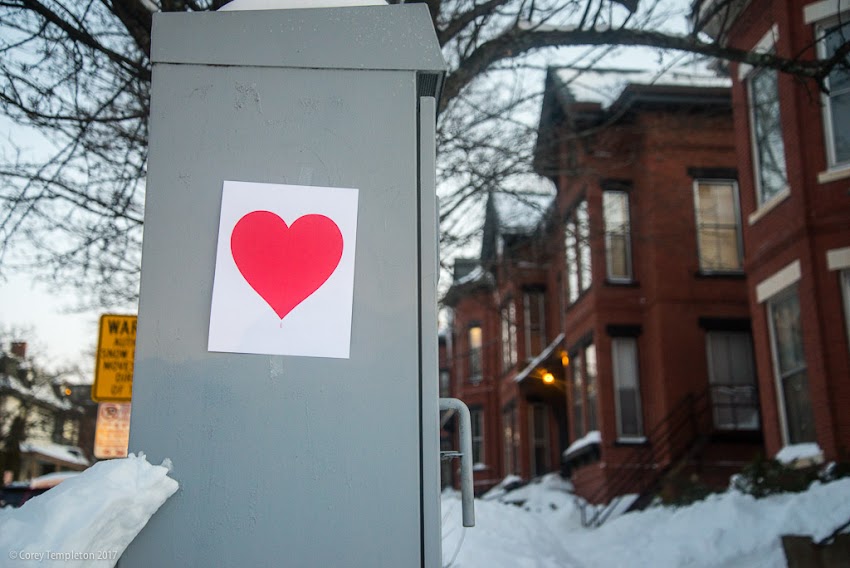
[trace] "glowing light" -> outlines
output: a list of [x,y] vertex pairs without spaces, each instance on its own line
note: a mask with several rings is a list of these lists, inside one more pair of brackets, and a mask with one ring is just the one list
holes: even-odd
[[547,384],[551,384],[553,383],[555,379],[552,373],[548,372],[544,373],[544,374],[542,378],[543,382]]
[[566,367],[569,366],[570,359],[569,358],[568,354],[564,351],[561,358],[562,366]]

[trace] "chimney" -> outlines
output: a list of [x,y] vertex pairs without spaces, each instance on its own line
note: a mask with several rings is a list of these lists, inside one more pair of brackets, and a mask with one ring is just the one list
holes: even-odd
[[11,351],[13,355],[17,358],[22,360],[26,358],[27,342],[23,341],[11,342]]

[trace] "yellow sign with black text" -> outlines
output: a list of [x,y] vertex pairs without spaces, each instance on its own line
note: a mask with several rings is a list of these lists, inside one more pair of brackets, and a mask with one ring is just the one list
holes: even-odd
[[100,327],[96,361],[94,382],[92,386],[92,399],[97,402],[131,402],[132,388],[134,357],[137,321],[137,315],[125,315],[103,314],[100,319]]

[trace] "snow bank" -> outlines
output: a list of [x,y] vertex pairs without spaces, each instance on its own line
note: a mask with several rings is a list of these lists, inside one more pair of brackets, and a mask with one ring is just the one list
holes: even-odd
[[167,462],[160,466],[151,465],[141,453],[137,456],[131,454],[127,458],[101,462],[43,494],[32,499],[19,509],[0,509],[0,566],[26,565],[35,561],[65,568],[93,566],[113,566],[126,548],[156,511],[178,488],[177,482],[167,476],[170,466]]
[[[780,536],[792,534],[810,536],[817,541],[827,537],[850,518],[850,477],[826,484],[816,482],[806,492],[776,495],[759,499],[734,491],[713,495],[688,507],[674,508],[658,507],[621,516],[596,529],[581,528],[579,507],[565,499],[559,508],[546,507],[526,509],[495,501],[475,501],[477,526],[464,531],[460,525],[459,497],[449,493],[443,495],[443,564],[458,568],[516,568],[654,566],[687,566],[694,568],[744,567],[749,568],[786,566]],[[553,488],[548,497],[541,483],[526,491],[539,492],[533,500],[555,504],[561,498],[562,490]]]
[[781,535],[792,534],[810,536],[817,540],[825,538],[850,518],[850,478],[826,484],[815,482],[807,492],[777,495],[757,500],[751,496],[732,491],[710,496],[703,501],[678,509],[661,507],[653,508],[640,513],[627,514],[593,531],[568,534],[564,544],[572,554],[583,559],[579,566],[596,567],[625,565],[642,566],[741,567],[773,567],[786,565],[780,539]]

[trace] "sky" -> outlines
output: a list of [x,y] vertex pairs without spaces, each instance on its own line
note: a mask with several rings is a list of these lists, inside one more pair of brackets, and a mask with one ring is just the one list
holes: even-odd
[[45,285],[33,282],[31,275],[10,275],[0,286],[0,325],[3,332],[0,336],[5,340],[27,340],[29,352],[39,364],[53,370],[77,364],[85,373],[91,373],[94,367],[94,354],[97,341],[99,311],[73,312],[74,298],[70,293],[52,294]]

